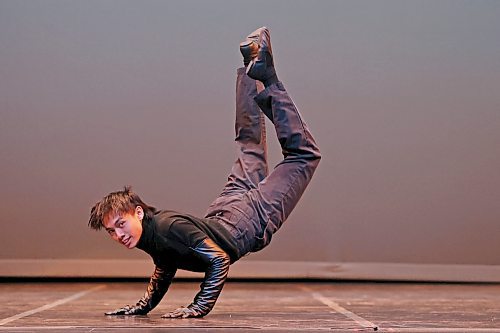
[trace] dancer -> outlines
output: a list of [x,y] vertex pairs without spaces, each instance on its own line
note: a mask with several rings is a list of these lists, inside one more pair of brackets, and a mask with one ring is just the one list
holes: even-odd
[[[108,194],[91,209],[89,226],[97,230],[104,228],[112,238],[130,249],[137,247],[150,255],[154,261],[155,267],[145,294],[135,305],[124,307],[105,314],[107,315],[144,315],[151,311],[162,299],[169,287],[177,269],[205,272],[204,279],[192,303],[161,316],[167,318],[203,317],[211,311],[222,290],[231,264],[250,252],[259,251],[270,243],[272,237],[290,214],[306,188],[321,158],[320,152],[309,130],[276,74],[271,46],[269,29],[262,27],[253,32],[239,45],[245,67],[237,69],[236,94],[236,131],[237,157],[222,192],[209,207],[204,218],[168,210],[159,210],[146,204],[129,188]],[[264,114],[274,124],[284,159],[268,174],[265,123]]]

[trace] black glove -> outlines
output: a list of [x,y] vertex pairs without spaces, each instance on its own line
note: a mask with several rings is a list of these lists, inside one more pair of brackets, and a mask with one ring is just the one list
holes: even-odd
[[186,307],[179,308],[172,312],[165,314],[162,318],[179,318],[202,317],[208,314],[212,309],[215,304],[217,299],[221,292],[229,270],[230,262],[230,258],[226,252],[221,249],[218,245],[209,238],[205,238],[199,245],[192,249],[197,257],[201,258],[208,266],[204,279],[200,287],[201,289],[195,297],[193,302]]
[[106,312],[105,315],[144,315],[151,311],[161,300],[167,291],[176,272],[176,269],[166,271],[160,267],[156,266],[155,270],[151,277],[147,290],[142,298],[133,306],[126,305],[126,306],[110,312]]

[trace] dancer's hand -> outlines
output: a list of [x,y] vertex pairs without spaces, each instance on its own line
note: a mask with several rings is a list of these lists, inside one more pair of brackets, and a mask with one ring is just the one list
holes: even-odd
[[181,307],[173,311],[162,316],[162,318],[181,318],[179,319],[186,318],[190,318],[199,317],[203,316],[203,315],[192,309],[188,307]]
[[109,316],[116,315],[142,315],[147,314],[146,310],[139,307],[127,305],[123,307],[115,310],[114,311],[106,312],[105,315],[111,315]]

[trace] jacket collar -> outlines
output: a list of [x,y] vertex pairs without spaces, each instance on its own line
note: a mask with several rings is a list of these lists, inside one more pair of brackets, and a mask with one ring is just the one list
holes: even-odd
[[154,246],[154,217],[153,219],[147,218],[145,217],[142,221],[142,233],[138,243],[137,243],[136,247],[148,253],[150,252],[150,251]]

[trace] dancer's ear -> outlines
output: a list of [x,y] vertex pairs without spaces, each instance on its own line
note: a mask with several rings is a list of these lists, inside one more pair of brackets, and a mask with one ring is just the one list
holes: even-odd
[[141,206],[137,206],[135,209],[135,214],[137,215],[138,219],[142,221],[142,220],[144,217],[144,212],[142,207]]

